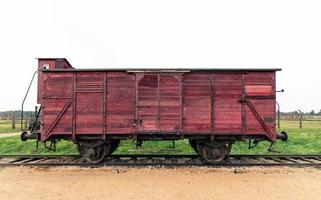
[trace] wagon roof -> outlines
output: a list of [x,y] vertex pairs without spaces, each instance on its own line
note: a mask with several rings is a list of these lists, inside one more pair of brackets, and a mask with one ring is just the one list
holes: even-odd
[[137,68],[133,69],[129,68],[85,68],[81,69],[62,69],[42,70],[45,71],[62,71],[60,72],[67,71],[89,71],[93,72],[110,71],[125,71],[130,73],[145,72],[181,72],[200,71],[217,71],[226,72],[224,71],[233,72],[266,72],[277,71],[281,71],[281,69],[279,68],[185,68],[179,69],[181,68]]
[[[65,69],[52,69],[42,70],[45,71],[94,71],[98,72],[105,71],[125,71],[130,73],[145,72],[181,72],[200,71],[217,71],[226,72],[224,71],[231,72],[266,72],[281,71],[281,68],[210,68],[206,67],[194,68],[152,68],[154,67],[148,68],[116,68],[109,67],[105,68],[83,68],[77,69],[73,68]],[[65,61],[71,66],[67,59],[63,58],[38,58],[36,59],[43,60],[63,60]]]

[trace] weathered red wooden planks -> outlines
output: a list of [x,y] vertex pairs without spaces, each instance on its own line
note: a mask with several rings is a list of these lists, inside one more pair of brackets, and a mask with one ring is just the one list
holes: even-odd
[[107,83],[107,109],[106,113],[107,117],[107,128],[106,130],[107,134],[120,133],[130,133],[133,131],[134,127],[133,127],[135,115],[135,78],[133,74],[129,74],[125,72],[108,72],[106,77]]
[[[39,59],[38,102],[43,105],[42,128],[43,134],[53,127],[48,136],[41,138],[45,140],[50,134],[65,134],[69,135],[86,134],[137,134],[149,132],[191,134],[240,134],[244,135],[251,134],[267,134],[252,110],[246,105],[246,101],[250,101],[270,132],[275,133],[275,71],[229,71],[200,71],[163,73],[159,72],[145,72],[129,73],[124,70],[100,71],[83,71],[71,70],[70,65],[67,61],[61,60],[57,61],[50,59]],[[67,108],[60,119],[56,119],[65,105],[68,101],[72,101],[72,106]],[[49,69],[41,70],[48,65]]]

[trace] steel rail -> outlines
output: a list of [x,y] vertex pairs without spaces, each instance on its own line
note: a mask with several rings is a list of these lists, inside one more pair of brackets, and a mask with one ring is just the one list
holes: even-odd
[[199,155],[152,155],[148,154],[142,155],[112,155],[103,162],[96,165],[90,164],[84,161],[79,155],[73,154],[66,155],[0,155],[0,167],[13,166],[44,166],[48,167],[63,166],[96,167],[109,166],[204,166],[211,167],[256,166],[308,166],[321,167],[321,154],[297,155],[293,154],[283,155],[249,155],[245,154],[235,155],[230,155],[230,158],[219,163],[209,164],[203,161]]

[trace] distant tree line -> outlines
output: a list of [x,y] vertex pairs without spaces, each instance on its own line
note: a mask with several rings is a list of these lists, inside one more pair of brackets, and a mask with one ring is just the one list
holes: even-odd
[[[310,116],[321,116],[321,110],[320,108],[319,112],[317,112],[313,110],[312,110],[309,112],[303,112],[303,115]],[[298,111],[292,111],[290,112],[281,112],[281,116],[284,115],[297,115],[301,113]]]
[[[15,111],[0,111],[0,120],[12,120],[13,118],[18,119],[22,118],[21,117],[21,111],[19,110]],[[24,118],[26,117],[30,119],[30,118],[34,117],[34,111],[24,111]]]
[[[295,111],[287,112],[280,112],[280,118],[283,119],[299,119],[301,114],[299,110]],[[321,109],[317,112],[313,110],[312,110],[309,112],[302,112],[302,115],[303,119],[311,119],[315,118],[320,119],[321,117]]]

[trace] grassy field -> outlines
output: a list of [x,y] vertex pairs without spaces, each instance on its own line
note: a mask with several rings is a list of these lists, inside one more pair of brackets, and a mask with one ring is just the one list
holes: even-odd
[[3,133],[19,132],[20,130],[20,121],[16,121],[16,128],[14,129],[12,129],[12,121],[10,120],[0,120],[0,134]]
[[[304,121],[302,130],[298,128],[299,125],[297,121],[281,121],[281,130],[288,132],[289,140],[286,142],[279,141],[273,146],[273,150],[283,153],[292,154],[290,153],[308,154],[321,153],[321,121]],[[0,138],[0,154],[31,154],[35,153],[39,154],[77,154],[77,151],[73,143],[66,141],[61,141],[57,143],[57,151],[53,152],[46,150],[40,142],[40,149],[36,152],[35,151],[35,141],[21,142],[19,136],[15,136],[11,137],[6,137]],[[160,154],[162,153],[167,154],[192,154],[195,152],[191,149],[187,140],[175,141],[175,149],[171,141],[164,141],[160,142],[152,141],[143,142],[143,147],[136,148],[132,141],[123,141],[115,153],[120,154],[137,154],[141,153],[145,154],[149,153]],[[253,149],[248,150],[248,142],[237,142],[232,149],[232,154],[255,154],[259,153],[264,154],[270,154],[274,153],[268,151],[270,143],[264,142],[259,143],[257,147]]]

